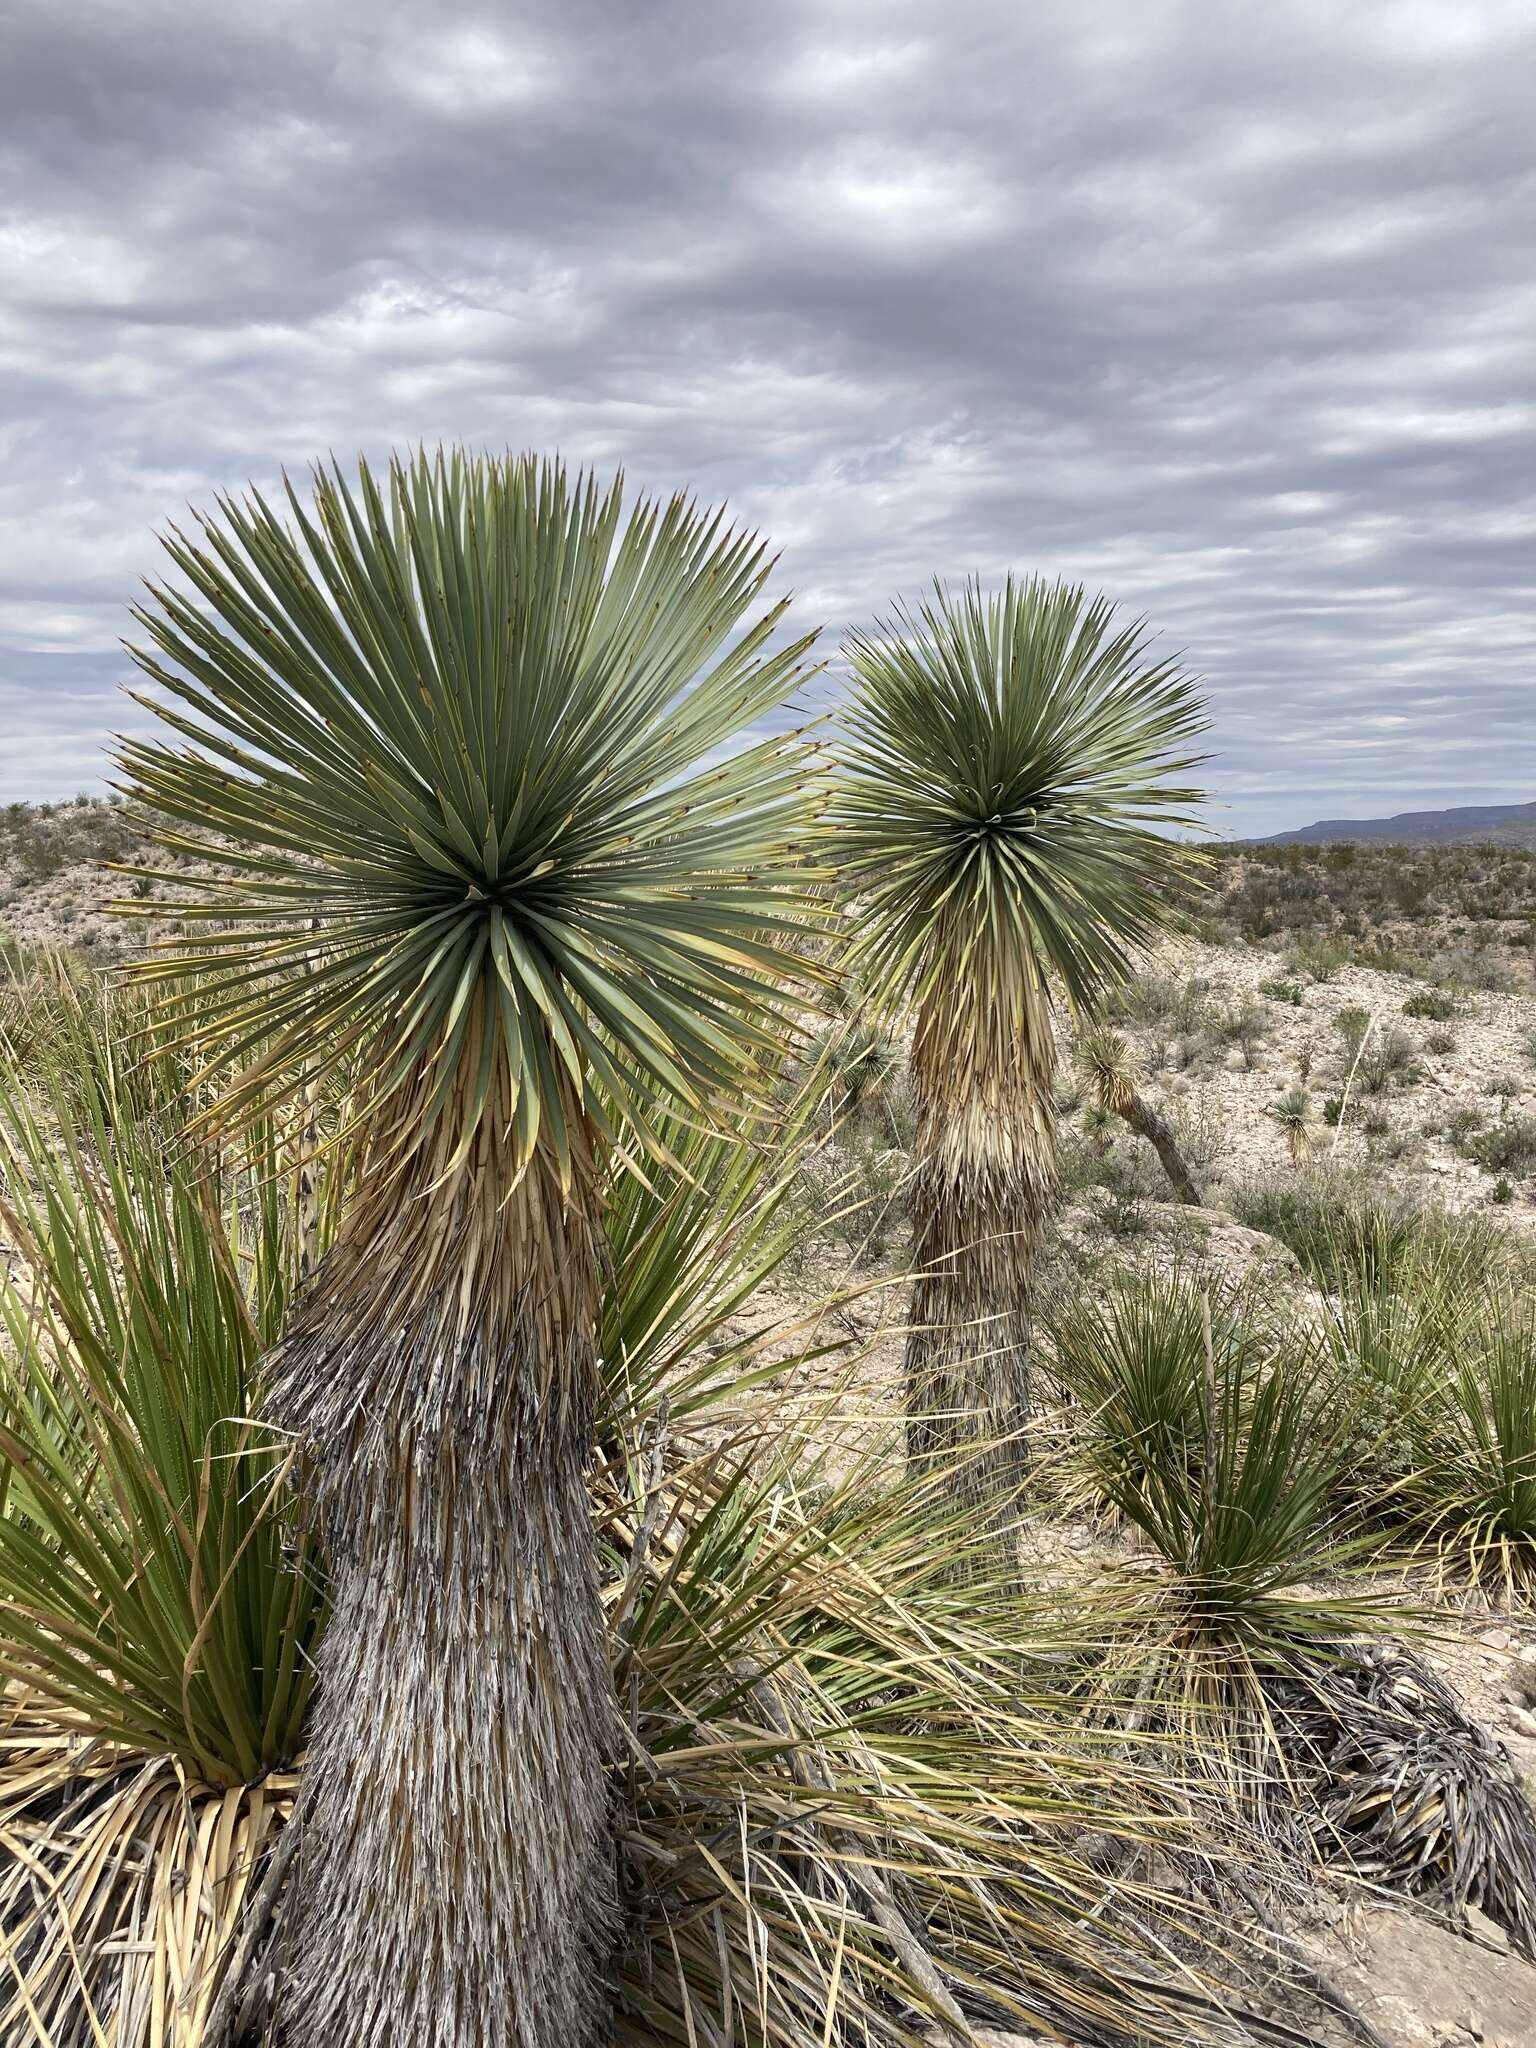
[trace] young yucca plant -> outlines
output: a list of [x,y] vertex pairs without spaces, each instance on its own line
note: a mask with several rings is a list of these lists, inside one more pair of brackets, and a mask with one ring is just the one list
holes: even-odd
[[1190,820],[1199,793],[1186,780],[1205,715],[1194,683],[1172,662],[1152,657],[1140,626],[1118,624],[1110,604],[1065,584],[1009,579],[1000,593],[949,592],[847,642],[853,685],[831,815],[845,888],[857,905],[853,963],[879,1006],[915,1013],[911,1071],[919,1114],[914,1210],[916,1268],[906,1361],[910,1448],[918,1458],[985,1443],[987,1456],[960,1462],[995,1515],[1015,1499],[1026,1469],[1022,1432],[1029,1408],[1029,1280],[1055,1174],[1053,983],[1075,1010],[1091,1012],[1167,919],[1191,854],[1167,833]]
[[315,477],[313,503],[221,500],[200,541],[173,531],[165,545],[191,591],[152,586],[135,658],[157,687],[142,705],[170,734],[122,743],[129,794],[157,815],[162,843],[220,855],[177,907],[192,936],[143,974],[172,993],[195,970],[185,1032],[224,1078],[222,1114],[247,1115],[293,1072],[310,1081],[347,1063],[357,1095],[343,1139],[358,1182],[338,1237],[267,1366],[263,1416],[293,1437],[297,1491],[324,1531],[332,1570],[332,1617],[319,1657],[294,1954],[281,2020],[288,2041],[574,2048],[599,2030],[614,1909],[605,1771],[611,1711],[585,1473],[595,1418],[602,1192],[611,1143],[662,1150],[652,1106],[663,1093],[705,1122],[760,1087],[759,1061],[781,1038],[803,921],[790,866],[805,818],[803,753],[792,740],[737,744],[796,689],[809,642],[781,640],[782,604],[754,611],[771,566],[761,543],[684,501],[635,504],[552,463],[450,454]]
[[1311,1152],[1313,1123],[1311,1099],[1307,1091],[1299,1086],[1287,1090],[1274,1105],[1272,1115],[1284,1134],[1291,1165],[1298,1168],[1305,1164]]
[[[0,1282],[0,1675],[5,1680],[6,1736],[0,1779],[0,1910],[12,1969],[0,1990],[0,2038],[141,2048],[163,2039],[200,2040],[249,1885],[291,1805],[326,1597],[315,1548],[286,1512],[279,1482],[287,1447],[251,1424],[258,1358],[278,1332],[298,1281],[299,1241],[292,1228],[294,1152],[287,1135],[258,1122],[239,1155],[189,1141],[163,1106],[175,1099],[177,1063],[142,1045],[126,1049],[100,1028],[102,993],[79,987],[50,1021],[53,1064],[0,1074],[0,1223],[17,1263]],[[316,1181],[317,1227],[328,1229],[334,1188],[323,1165]]]
[[1117,1507],[1126,1489],[1152,1495],[1178,1474],[1178,1484],[1199,1484],[1209,1448],[1208,1408],[1212,1386],[1227,1386],[1238,1403],[1257,1380],[1272,1350],[1251,1290],[1187,1268],[1118,1267],[1090,1292],[1076,1284],[1055,1292],[1044,1321],[1058,1377],[1082,1409],[1079,1453],[1088,1486],[1105,1505]]
[[1400,1527],[1412,1512],[1407,1492],[1423,1452],[1426,1425],[1457,1356],[1476,1344],[1473,1333],[1482,1315],[1481,1265],[1455,1237],[1441,1241],[1399,1228],[1392,1218],[1349,1218],[1337,1220],[1322,1256],[1335,1281],[1322,1303],[1320,1328],[1336,1372],[1352,1387],[1353,1450],[1341,1476],[1349,1501],[1369,1520]]
[[1203,1274],[1124,1270],[1108,1275],[1097,1297],[1081,1295],[1058,1308],[1052,1329],[1059,1375],[1086,1405],[1084,1456],[1096,1490],[1129,1523],[1160,1567],[1152,1576],[1134,1573],[1140,1617],[1129,1630],[1148,1696],[1195,1732],[1221,1726],[1236,1702],[1248,1733],[1263,1726],[1261,1680],[1291,1667],[1305,1647],[1367,1622],[1376,1609],[1368,1600],[1317,1597],[1308,1584],[1357,1554],[1360,1544],[1337,1514],[1340,1467],[1349,1443],[1343,1382],[1330,1383],[1315,1345],[1282,1317],[1262,1318],[1243,1289],[1217,1287]]
[[1131,1130],[1154,1146],[1178,1202],[1199,1207],[1200,1197],[1171,1125],[1140,1092],[1137,1061],[1126,1038],[1108,1025],[1100,1023],[1078,1036],[1072,1053],[1077,1072],[1091,1092],[1093,1103],[1101,1113],[1121,1118]]
[[1475,1306],[1462,1301],[1463,1314],[1440,1324],[1441,1348],[1436,1370],[1407,1415],[1412,1465],[1401,1487],[1406,1509],[1445,1567],[1475,1582],[1488,1577],[1510,1594],[1523,1594],[1536,1584],[1536,1314],[1529,1299],[1506,1284],[1492,1288]]

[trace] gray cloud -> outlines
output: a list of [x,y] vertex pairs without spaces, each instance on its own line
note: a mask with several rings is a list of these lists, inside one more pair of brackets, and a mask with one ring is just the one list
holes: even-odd
[[1081,0],[1027,9],[999,0],[800,0],[770,8],[602,3],[460,12],[311,0],[224,24],[190,5],[9,3],[0,31],[0,797],[59,795],[100,779],[103,737],[126,720],[118,639],[139,575],[156,570],[153,530],[222,486],[421,439],[555,447],[654,485],[692,484],[774,535],[803,613],[839,629],[942,573],[1037,567],[1081,576],[1134,606],[1210,681],[1226,825],[1255,831],[1328,813],[1531,795],[1536,423],[1536,154],[1527,132],[1536,25],[1524,0],[1371,0],[1346,11],[1325,0]]

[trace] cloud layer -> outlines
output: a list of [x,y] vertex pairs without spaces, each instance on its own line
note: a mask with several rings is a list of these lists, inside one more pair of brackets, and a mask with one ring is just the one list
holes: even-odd
[[1536,155],[1528,112],[1536,23],[1526,0],[1272,1],[783,0],[769,8],[605,1],[470,12],[312,1],[251,11],[11,0],[0,79],[0,800],[96,786],[128,665],[117,645],[138,578],[156,568],[153,531],[223,486],[423,439],[554,448],[664,487],[688,482],[775,536],[799,612],[839,629],[943,574],[1019,566],[1081,576],[1140,610],[1210,683],[1225,828],[1256,832],[1322,815],[1536,795],[1532,643],[1536,612]]

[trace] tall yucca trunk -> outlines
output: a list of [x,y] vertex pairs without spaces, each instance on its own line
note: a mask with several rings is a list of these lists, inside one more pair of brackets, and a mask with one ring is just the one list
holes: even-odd
[[1022,1006],[1023,1028],[1011,1029],[983,1003],[967,1003],[961,991],[945,991],[923,1007],[913,1039],[912,1076],[919,1112],[914,1204],[914,1254],[917,1267],[905,1356],[909,1454],[915,1463],[961,1458],[958,1480],[994,1525],[1010,1520],[1027,1474],[1026,1428],[1031,1406],[1031,1283],[1038,1244],[1055,1185],[1054,1041],[1045,993],[1031,988]]
[[610,1686],[585,1477],[595,1386],[596,1199],[590,1161],[580,1161],[568,1200],[539,1160],[509,1195],[493,1139],[483,1135],[468,1166],[442,1180],[440,1161],[385,1176],[350,1218],[278,1360],[270,1411],[304,1446],[304,1489],[323,1521],[334,1577],[334,1611],[322,1646],[294,1911],[292,1968],[280,2005],[284,2041],[313,2048],[579,2048],[600,2034],[614,1885],[605,1774]]

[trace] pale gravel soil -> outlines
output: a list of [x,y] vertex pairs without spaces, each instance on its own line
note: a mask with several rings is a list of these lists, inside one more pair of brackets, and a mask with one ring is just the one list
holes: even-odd
[[[1181,981],[1193,977],[1209,984],[1212,1000],[1222,1008],[1248,999],[1263,1007],[1270,1029],[1249,1072],[1236,1051],[1193,1074],[1148,1071],[1146,1092],[1177,1106],[1210,1105],[1219,1116],[1223,1148],[1212,1169],[1219,1183],[1290,1172],[1285,1136],[1269,1112],[1279,1095],[1297,1083],[1302,1055],[1310,1050],[1313,1068],[1305,1085],[1313,1098],[1315,1157],[1368,1168],[1383,1181],[1457,1210],[1487,1206],[1497,1177],[1461,1157],[1443,1136],[1426,1137],[1421,1127],[1462,1106],[1476,1107],[1492,1122],[1500,1111],[1489,1085],[1506,1077],[1519,1085],[1508,1114],[1536,1114],[1536,1069],[1521,1043],[1536,1027],[1536,995],[1474,992],[1457,997],[1457,1014],[1444,1025],[1403,1015],[1403,1003],[1426,985],[1408,976],[1348,965],[1325,983],[1302,983],[1299,1007],[1263,995],[1263,984],[1288,977],[1282,954],[1243,946],[1219,947],[1191,940],[1163,947],[1152,970]],[[1319,1121],[1323,1099],[1339,1092],[1343,1077],[1342,1041],[1333,1020],[1351,1005],[1375,1015],[1378,1030],[1396,1026],[1418,1047],[1424,1080],[1374,1097],[1353,1091],[1346,1126],[1339,1134]],[[1373,1106],[1385,1110],[1394,1131],[1413,1135],[1423,1158],[1390,1161],[1361,1134],[1361,1118]],[[1501,1209],[1504,1221],[1536,1231],[1536,1182]],[[1438,1029],[1454,1033],[1456,1050],[1439,1056],[1423,1051],[1425,1037]],[[1155,1033],[1128,1025],[1127,1036],[1148,1051]]]

